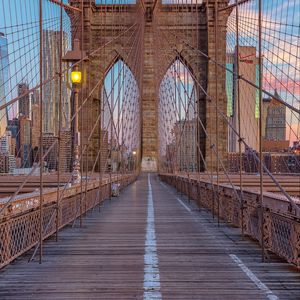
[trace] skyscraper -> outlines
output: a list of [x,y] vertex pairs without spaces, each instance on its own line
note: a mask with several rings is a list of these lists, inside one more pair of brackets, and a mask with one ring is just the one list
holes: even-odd
[[25,83],[19,83],[18,86],[18,96],[22,96],[23,94],[27,94],[25,95],[19,99],[18,103],[19,111],[19,115],[28,118],[30,118],[30,99],[28,91],[29,91],[29,85]]
[[19,144],[20,148],[18,153],[21,158],[22,163],[22,167],[25,168],[31,167],[32,161],[31,140],[31,134],[30,130],[31,126],[31,120],[24,116],[20,116],[22,117],[19,117]]
[[[44,133],[43,136],[43,154],[45,155],[47,152],[48,150],[48,154],[45,156],[44,161],[48,170],[55,170],[57,169],[58,149],[57,137],[52,133]],[[52,149],[49,151],[50,147]]]
[[39,105],[40,95],[40,91],[38,90],[34,90],[31,95],[31,103],[32,105],[36,104]]
[[[281,103],[273,98],[263,98],[264,112],[264,121],[265,125],[264,136],[265,140],[270,140],[277,141],[282,140],[282,141],[286,140],[286,106]],[[279,94],[275,90],[275,97],[280,98]]]
[[69,172],[73,169],[71,169],[72,153],[72,141],[71,130],[62,130],[61,135],[60,151],[60,155],[59,170],[62,172]]
[[31,136],[32,148],[34,149],[38,149],[40,144],[40,107],[38,104],[34,104],[32,105],[31,118],[32,122],[31,123],[32,128],[31,129]]
[[5,154],[5,153],[9,153],[10,152],[11,144],[11,134],[10,132],[6,132],[4,136],[0,137],[0,153]]
[[33,157],[33,162],[37,162],[39,158],[40,137],[40,107],[39,96],[39,92],[40,91],[36,90],[31,94],[31,142]]
[[[62,85],[62,102],[63,112],[59,111],[60,90],[59,79],[55,79],[46,84],[43,89],[43,131],[47,133],[52,133],[56,135],[58,134],[58,126],[59,114],[62,113],[62,128],[69,128],[70,110],[70,92],[67,87],[67,80],[63,80]],[[60,43],[60,32],[51,30],[43,30],[43,80],[48,80],[57,74],[60,69],[60,51],[59,47]],[[68,46],[68,35],[64,31],[63,36],[63,55],[67,52]]]
[[[237,96],[238,92],[234,76],[228,71],[227,74],[227,97],[228,101],[227,114],[230,118],[229,120],[233,128],[238,129],[238,116],[240,115],[241,131],[240,135],[249,146],[254,150],[258,150],[259,146],[259,130],[258,113],[257,90],[242,80],[239,81],[239,98],[237,101]],[[236,50],[235,53],[227,55],[227,67],[236,73],[237,59],[239,60],[239,75],[252,82],[257,82],[258,78],[258,59],[256,55],[256,48],[248,46],[241,46],[238,54]],[[231,128],[229,128],[229,133],[228,144],[229,152],[238,152],[238,142],[239,138]],[[238,112],[238,100],[240,104],[240,114]],[[242,149],[244,152],[245,148],[242,143]]]
[[[7,99],[8,89],[9,65],[8,48],[8,44],[7,39],[4,34],[0,31],[0,106],[6,103]],[[7,107],[6,109],[0,110],[0,136],[1,136],[5,133],[7,125],[8,119],[8,114]]]

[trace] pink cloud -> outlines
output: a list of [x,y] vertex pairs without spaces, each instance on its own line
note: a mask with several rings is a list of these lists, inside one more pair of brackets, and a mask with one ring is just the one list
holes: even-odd
[[294,80],[287,78],[283,79],[283,80],[276,77],[272,74],[268,73],[264,75],[263,81],[263,85],[264,89],[268,90],[272,90],[277,89],[278,91],[287,92],[294,94],[300,95],[300,80]]

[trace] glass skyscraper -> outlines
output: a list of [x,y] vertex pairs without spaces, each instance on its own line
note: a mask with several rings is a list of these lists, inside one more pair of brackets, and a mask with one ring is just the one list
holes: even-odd
[[234,113],[234,74],[233,76],[234,68],[234,63],[229,61],[229,62],[226,63],[226,69],[227,67],[226,74],[226,86],[227,104],[227,115],[228,117],[232,117]]
[[[67,87],[67,83],[65,78],[63,78],[62,87],[62,104],[63,112],[59,112],[59,102],[60,94],[59,79],[52,80],[43,86],[43,103],[44,107],[43,116],[43,131],[47,133],[52,133],[57,136],[58,132],[58,126],[59,114],[62,113],[62,128],[67,129],[69,128],[70,114],[70,92]],[[53,77],[59,71],[60,57],[60,52],[59,48],[60,42],[60,34],[58,31],[48,30],[43,30],[43,80],[45,81]],[[67,33],[63,32],[63,55],[68,51],[68,37]]]
[[[0,32],[0,106],[6,103],[7,99],[8,90],[9,70],[8,46],[8,44],[7,39],[4,33]],[[6,130],[8,119],[7,107],[6,109],[0,110],[0,137],[3,135]]]

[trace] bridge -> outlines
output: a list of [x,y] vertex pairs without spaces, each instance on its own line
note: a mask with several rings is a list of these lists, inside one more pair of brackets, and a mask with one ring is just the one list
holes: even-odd
[[300,299],[300,68],[299,21],[300,1],[221,0],[50,0],[14,1],[0,0],[0,299]]

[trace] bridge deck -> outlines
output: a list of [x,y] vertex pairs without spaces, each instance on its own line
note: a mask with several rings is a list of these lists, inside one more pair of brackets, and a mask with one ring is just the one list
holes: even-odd
[[[156,176],[151,174],[150,183],[144,174],[139,180],[125,190],[119,198],[114,198],[104,204],[100,214],[96,209],[84,219],[83,228],[67,228],[60,232],[59,243],[52,241],[45,242],[44,261],[41,266],[35,261],[27,264],[28,257],[20,258],[0,272],[0,299],[119,299],[183,299],[187,300],[196,299],[278,299],[300,299],[300,272],[273,256],[267,263],[260,263],[260,248],[252,241],[241,237],[239,229],[229,227],[222,224],[219,229],[206,211],[199,212],[176,194],[172,189],[159,182]],[[152,200],[155,208],[152,212]],[[155,262],[158,257],[158,266]],[[147,254],[144,258],[145,250]]]

